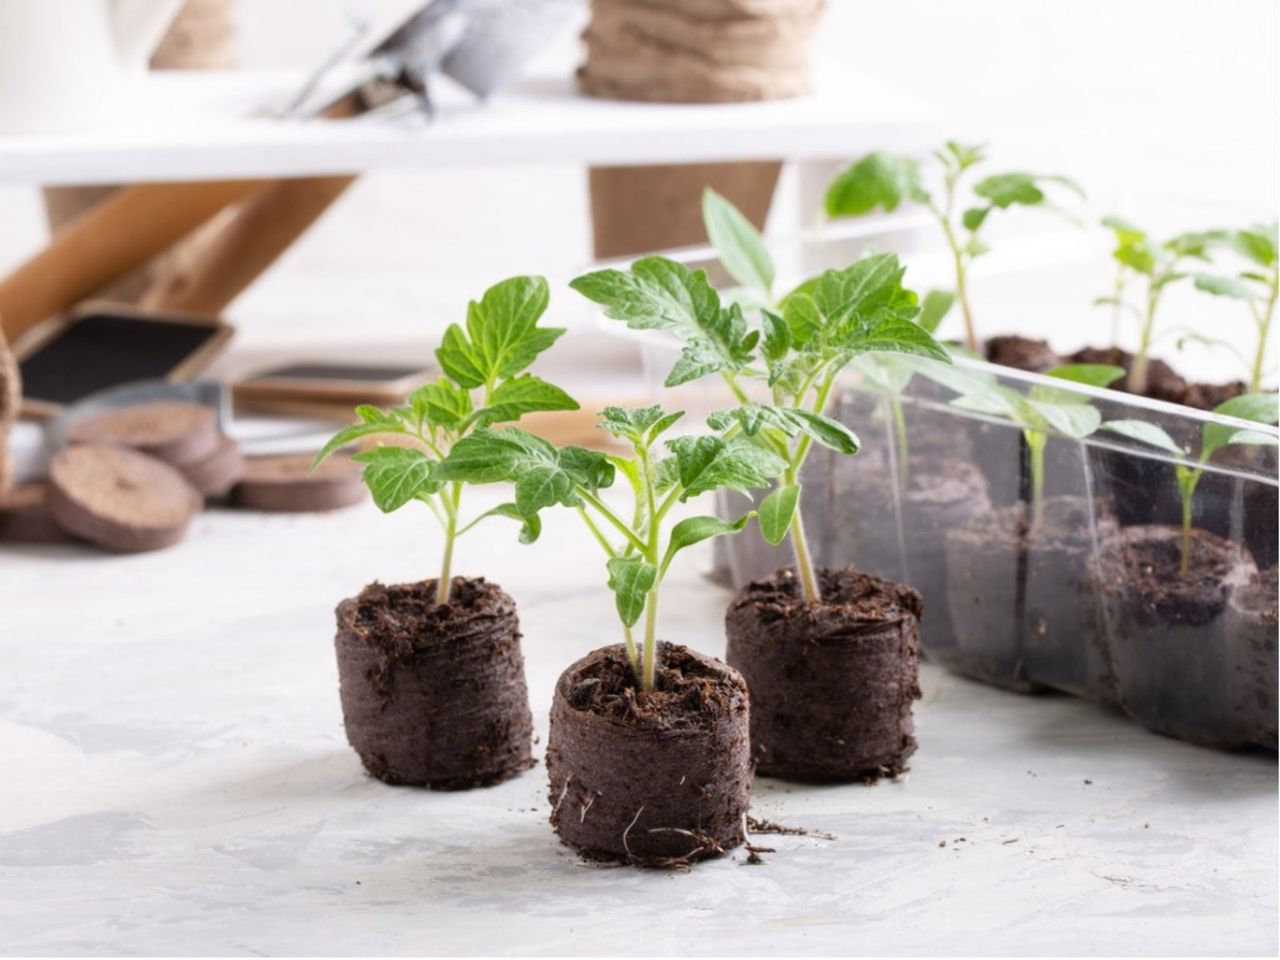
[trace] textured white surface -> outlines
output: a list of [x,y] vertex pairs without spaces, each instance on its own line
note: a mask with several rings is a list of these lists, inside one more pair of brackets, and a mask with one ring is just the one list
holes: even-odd
[[[580,867],[548,830],[543,768],[497,788],[453,795],[386,787],[366,778],[343,738],[331,641],[333,604],[374,577],[394,581],[431,575],[437,541],[426,515],[384,518],[368,506],[336,514],[290,517],[211,511],[198,519],[188,540],[169,552],[117,559],[74,548],[0,551],[0,657],[0,951],[11,953],[767,954],[896,953],[1274,954],[1276,950],[1277,804],[1274,758],[1220,754],[1153,736],[1092,705],[1063,698],[1024,698],[983,688],[928,669],[917,715],[921,747],[907,778],[871,787],[814,788],[757,780],[756,814],[836,833],[838,841],[770,836],[767,865],[744,866],[742,853],[678,874]],[[553,678],[572,658],[614,637],[613,616],[597,558],[570,514],[551,517],[541,548],[518,547],[509,524],[489,522],[460,545],[459,571],[488,573],[519,600],[533,704],[542,741]],[[671,579],[662,634],[719,654],[725,593],[699,577],[703,557],[689,555]]]

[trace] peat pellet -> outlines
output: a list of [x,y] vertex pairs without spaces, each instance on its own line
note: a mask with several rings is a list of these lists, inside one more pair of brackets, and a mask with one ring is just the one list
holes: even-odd
[[60,451],[51,462],[48,507],[56,522],[69,532],[111,551],[138,552],[162,548],[179,542],[203,501],[178,470],[158,459],[124,447],[101,444],[77,444]]
[[515,603],[501,588],[482,579],[453,578],[449,604],[436,603],[437,581],[387,586],[375,583],[338,605],[336,647],[343,715],[348,740],[370,775],[387,783],[453,790],[496,784],[531,768],[532,725]]
[[547,763],[552,826],[562,841],[589,860],[661,868],[684,865],[721,854],[742,843],[751,782],[748,695],[743,678],[727,664],[678,645],[661,644],[655,690],[641,693],[621,644],[594,651],[567,668],[557,682],[551,713]]
[[206,499],[224,497],[243,478],[246,468],[246,461],[238,445],[231,438],[222,435],[213,453],[207,457],[182,468],[182,472],[192,486]]
[[198,462],[210,456],[217,450],[220,436],[216,412],[211,408],[199,404],[176,402],[158,402],[138,405],[87,416],[72,423],[66,432],[70,443],[102,443],[126,446],[174,465],[183,466]]
[[234,489],[233,498],[237,505],[250,509],[280,512],[300,512],[323,511],[352,505],[364,500],[364,490],[359,466],[346,457],[336,456],[325,460],[314,472],[310,472],[314,456],[310,454],[290,454],[248,458],[243,478]]
[[744,586],[726,613],[727,661],[744,675],[751,694],[751,740],[758,771],[765,775],[807,782],[868,782],[905,772],[907,759],[915,750],[912,702],[920,697],[918,620],[924,609],[920,594],[908,587],[850,570],[819,570],[821,601],[808,604],[790,568]]
[[34,482],[19,485],[0,494],[0,540],[13,543],[44,544],[74,542],[76,538],[57,523],[49,511],[47,502],[48,486],[45,482]]

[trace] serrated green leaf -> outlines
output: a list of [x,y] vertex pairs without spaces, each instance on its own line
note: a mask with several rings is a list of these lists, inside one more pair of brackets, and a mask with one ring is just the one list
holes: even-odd
[[744,491],[765,486],[786,469],[786,462],[772,452],[755,445],[745,438],[739,437],[727,441],[717,437],[700,437],[686,436],[667,441],[667,445],[675,456],[677,477],[683,488],[681,501],[703,493],[722,488]]
[[436,465],[425,453],[416,449],[397,446],[381,446],[356,455],[351,459],[363,464],[362,478],[378,508],[385,513],[393,512],[415,498],[437,492],[441,487],[441,482],[433,478],[433,471]]
[[849,455],[858,453],[859,441],[856,435],[839,421],[806,409],[751,403],[723,411],[714,412],[707,417],[707,424],[720,432],[737,423],[746,436],[753,436],[768,428],[779,430],[788,437],[806,434],[819,443],[838,452]]
[[879,208],[889,213],[896,210],[905,198],[923,202],[927,197],[920,182],[918,162],[913,159],[876,151],[861,158],[836,177],[827,190],[824,202],[827,217],[832,218],[859,216]]
[[310,468],[313,472],[322,462],[338,450],[365,437],[381,435],[402,435],[406,433],[406,428],[402,421],[389,416],[382,420],[376,421],[367,421],[352,425],[339,431],[323,446],[314,459]]
[[683,415],[682,411],[666,413],[659,404],[640,408],[605,407],[601,412],[601,427],[620,439],[625,439],[634,444],[649,443],[680,419]]
[[471,421],[480,426],[515,420],[529,412],[578,410],[580,406],[565,391],[531,374],[524,374],[502,382],[491,392],[488,406],[474,413]]
[[622,622],[629,627],[634,626],[643,613],[648,593],[656,583],[658,572],[655,566],[638,556],[616,557],[609,560],[607,566],[609,576],[608,587],[615,592],[617,611]]
[[702,201],[702,213],[709,240],[716,250],[724,267],[737,282],[762,294],[767,298],[771,295],[774,278],[774,266],[759,231],[731,202],[710,188],[705,188]]
[[549,302],[549,289],[543,277],[518,276],[510,278],[490,287],[479,300],[468,304],[466,332],[456,323],[448,327],[436,356],[447,376],[469,390],[514,376],[525,369],[564,333],[564,329],[536,327]]
[[951,291],[933,290],[927,293],[921,305],[921,312],[916,322],[932,335],[950,310],[956,297]]
[[796,348],[801,348],[816,340],[823,328],[823,316],[814,298],[807,292],[794,292],[785,300],[783,316],[792,343]]
[[563,447],[559,452],[558,461],[560,468],[572,477],[576,485],[595,493],[613,485],[616,470],[613,459],[598,451],[575,445]]
[[1128,419],[1104,422],[1100,428],[1157,448],[1178,456],[1185,456],[1186,452],[1162,428],[1144,421]]
[[470,393],[449,379],[442,378],[416,389],[408,398],[408,404],[416,420],[449,429],[457,429],[472,412],[472,405]]
[[779,486],[761,502],[758,513],[762,537],[771,545],[779,545],[787,536],[801,492],[801,486],[797,484],[787,484]]
[[667,550],[660,566],[660,571],[664,574],[677,553],[681,550],[712,537],[739,533],[756,514],[752,510],[732,522],[713,516],[697,516],[684,519],[678,522],[672,529]]
[[1268,267],[1274,266],[1277,261],[1277,224],[1273,223],[1268,225],[1258,225],[1245,230],[1230,231],[1230,244],[1240,255],[1261,266]]
[[937,154],[944,164],[963,170],[975,165],[985,159],[985,144],[962,144],[953,140],[948,140]]
[[570,282],[571,288],[605,307],[606,316],[623,321],[632,329],[659,329],[674,328],[682,338],[698,334],[706,323],[718,320],[721,308],[718,295],[707,279],[704,271],[692,272],[682,264],[661,256],[652,256],[635,261],[629,271],[606,269],[583,275]]
[[666,379],[665,386],[672,387],[690,382],[708,374],[722,371],[739,372],[751,361],[754,349],[759,339],[759,332],[749,330],[739,304],[734,304],[720,311],[719,318],[707,318],[698,333],[686,335],[687,343],[679,359]]

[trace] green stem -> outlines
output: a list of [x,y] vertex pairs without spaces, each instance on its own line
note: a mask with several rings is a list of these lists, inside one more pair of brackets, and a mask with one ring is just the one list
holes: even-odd
[[946,199],[945,208],[941,211],[931,208],[940,222],[948,245],[952,253],[955,278],[956,298],[959,304],[965,328],[965,344],[969,350],[977,352],[978,346],[973,319],[968,297],[966,269],[963,250],[951,221],[954,205],[957,173],[949,173],[946,178]]
[[1047,435],[1034,431],[1027,431],[1025,435],[1030,453],[1030,464],[1032,487],[1032,528],[1037,529],[1042,525],[1044,509],[1045,451],[1047,444]]
[[641,677],[641,686],[643,691],[650,692],[656,687],[656,634],[657,614],[661,581],[660,578],[649,592],[646,600],[645,633],[643,644],[643,665]]
[[722,377],[738,402],[742,404],[747,404],[750,402],[745,392],[738,383],[734,374],[728,371],[721,371]]
[[1125,266],[1118,263],[1115,277],[1112,310],[1111,333],[1111,344],[1113,348],[1117,346],[1119,341],[1119,334],[1123,309],[1123,304],[1122,300],[1125,281]]
[[[820,591],[805,533],[801,507],[797,504],[790,526],[790,535],[796,560],[797,573],[801,584],[804,600],[808,603],[818,603],[821,599]],[[795,482],[792,478],[786,482]]]
[[892,418],[897,450],[899,479],[901,490],[905,493],[908,487],[909,479],[909,443],[903,406],[900,398],[894,397],[891,401]]
[[634,547],[643,553],[646,549],[646,544],[605,504],[596,496],[589,491],[581,487],[576,487],[575,492],[579,497],[598,511],[602,517],[618,530]]
[[579,514],[600,546],[604,549],[607,555],[611,558],[616,557],[616,552],[612,546],[586,511],[584,507],[580,506],[577,509]]
[[1192,499],[1189,495],[1183,497],[1182,508],[1182,523],[1180,569],[1180,576],[1185,577],[1189,569],[1190,538],[1192,515]]
[[456,538],[456,517],[450,517],[446,528],[443,558],[440,576],[438,581],[436,601],[439,606],[447,605],[450,599],[451,583],[451,568],[454,545]]
[[1280,297],[1280,289],[1273,284],[1270,296],[1265,308],[1257,319],[1258,327],[1258,339],[1253,366],[1251,372],[1249,393],[1256,393],[1260,390],[1263,371],[1263,366],[1267,351],[1267,344],[1270,326],[1273,320],[1278,297]]

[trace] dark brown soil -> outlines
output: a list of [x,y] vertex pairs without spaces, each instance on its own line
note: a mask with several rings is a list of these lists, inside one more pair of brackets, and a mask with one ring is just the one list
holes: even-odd
[[1261,572],[1256,580],[1234,590],[1229,599],[1226,618],[1228,700],[1240,735],[1248,743],[1275,751],[1277,747],[1277,676],[1280,666],[1277,657],[1277,636],[1280,619],[1277,597],[1278,584],[1276,567],[1272,566]]
[[442,607],[435,602],[436,580],[389,586],[375,583],[338,605],[336,647],[346,734],[369,774],[385,782],[452,790],[497,784],[531,767],[532,728],[515,603],[503,590],[483,579],[454,578],[450,602]]
[[1040,373],[1062,364],[1062,360],[1046,341],[1033,339],[1014,335],[992,337],[984,343],[984,354],[988,362],[1025,371]]
[[558,680],[553,702],[547,758],[552,825],[561,840],[589,860],[652,867],[684,866],[725,852],[745,841],[744,826],[750,798],[750,762],[747,688],[741,676],[723,663],[679,645],[661,645],[656,690],[641,693],[621,644],[592,652],[566,669]]
[[1168,526],[1126,527],[1099,545],[1097,583],[1105,619],[1108,650],[1120,705],[1132,718],[1155,731],[1191,741],[1226,747],[1242,745],[1228,702],[1224,613],[1230,591],[1255,577],[1254,563],[1240,546],[1200,530],[1192,531],[1189,569],[1185,575],[1179,571],[1181,528]]
[[[1152,399],[1181,404],[1187,394],[1188,382],[1162,360],[1149,358],[1147,366],[1147,388],[1144,395]],[[1134,359],[1133,353],[1114,347],[1102,348],[1084,348],[1066,357],[1064,362],[1076,364],[1102,364],[1122,367],[1128,374]],[[1127,378],[1121,378],[1111,385],[1113,389],[1127,392]]]
[[911,702],[919,697],[917,623],[924,610],[920,594],[910,588],[848,569],[820,571],[821,603],[806,604],[793,571],[788,568],[746,586],[731,603],[726,616],[729,663],[742,672],[752,692],[751,737],[758,770],[761,774],[809,782],[867,782],[901,773],[916,747]]
[[949,570],[947,600],[961,658],[952,665],[973,678],[1028,692],[1044,685],[1103,700],[1111,686],[1100,640],[1100,614],[1092,598],[1089,573],[1094,551],[1092,528],[1095,523],[1104,536],[1114,532],[1114,524],[1096,508],[1091,518],[1089,501],[1080,497],[1046,497],[1042,524],[1032,526],[1029,504],[994,509],[947,533],[946,553]]

